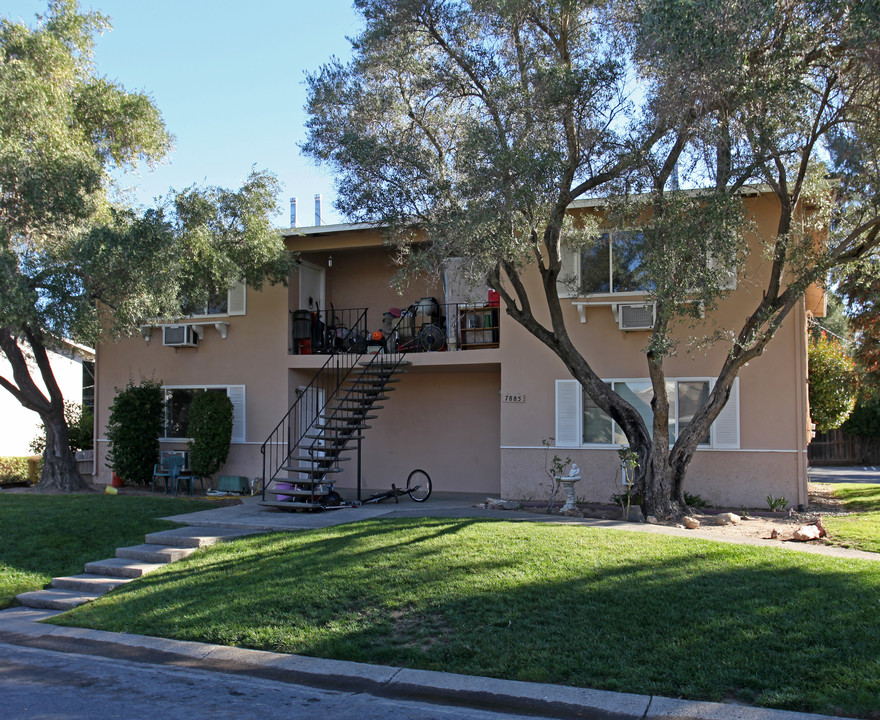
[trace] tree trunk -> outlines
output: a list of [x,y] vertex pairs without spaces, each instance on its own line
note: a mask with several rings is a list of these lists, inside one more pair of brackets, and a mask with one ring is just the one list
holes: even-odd
[[51,412],[42,418],[46,431],[46,445],[43,456],[44,462],[40,482],[38,486],[38,490],[49,492],[59,491],[66,492],[87,491],[92,489],[79,472],[74,452],[69,448],[69,432],[64,416],[62,403],[62,412]]
[[64,414],[64,399],[53,373],[42,335],[39,331],[26,326],[21,330],[33,353],[33,359],[42,380],[48,391],[48,398],[44,395],[31,376],[31,368],[19,343],[18,335],[8,328],[0,327],[0,348],[10,364],[15,382],[0,376],[0,386],[6,389],[26,408],[38,413],[46,429],[46,447],[44,453],[44,465],[39,486],[40,491],[58,491],[69,492],[90,490],[89,486],[79,472],[73,451],[69,448],[69,432]]

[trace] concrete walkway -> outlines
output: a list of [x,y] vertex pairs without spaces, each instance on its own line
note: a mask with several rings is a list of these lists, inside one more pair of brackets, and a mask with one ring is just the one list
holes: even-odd
[[[751,707],[495,679],[314,658],[222,646],[43,624],[39,621],[59,613],[52,610],[38,610],[21,607],[0,611],[0,642],[54,650],[72,654],[88,654],[152,664],[165,664],[217,672],[241,674],[285,682],[432,702],[530,714],[554,718],[616,718],[620,720],[702,719],[707,720],[821,720],[824,716]],[[478,517],[521,522],[553,522],[619,530],[700,537],[700,531],[588,518],[568,518],[518,511],[491,510],[474,506],[485,497],[436,493],[425,505],[408,501],[326,511],[321,513],[293,513],[266,509],[259,505],[259,498],[245,498],[242,504],[175,516],[166,519],[201,528],[222,528],[236,532],[305,530],[383,517]],[[850,558],[880,560],[880,555],[823,546],[773,543],[740,538],[730,541]],[[721,539],[705,533],[710,540]]]

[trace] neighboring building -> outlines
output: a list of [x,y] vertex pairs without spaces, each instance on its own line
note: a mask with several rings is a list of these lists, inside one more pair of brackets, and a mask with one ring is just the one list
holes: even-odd
[[[94,349],[65,340],[61,349],[48,350],[50,364],[65,401],[81,404],[91,398],[93,389]],[[0,435],[0,456],[31,456],[30,444],[41,432],[41,419],[37,413],[24,407],[5,389],[0,388],[0,414],[3,431]],[[31,360],[29,364],[31,375],[42,392],[48,394],[35,363]],[[12,369],[4,354],[0,354],[0,375],[12,378]],[[25,344],[24,351],[30,357],[30,350]]]
[[[619,489],[617,443],[622,441],[613,424],[592,406],[560,361],[491,301],[487,290],[468,288],[458,275],[454,261],[432,281],[412,285],[402,296],[391,287],[396,267],[379,231],[363,225],[335,225],[281,231],[290,248],[300,253],[303,263],[288,287],[265,287],[260,293],[235,287],[226,302],[185,320],[186,327],[162,326],[143,329],[143,337],[98,346],[96,394],[97,428],[104,429],[115,388],[144,376],[162,381],[170,402],[162,451],[185,449],[187,403],[199,391],[227,392],[236,411],[232,450],[223,474],[259,477],[263,474],[260,447],[299,396],[311,392],[323,403],[330,390],[304,391],[329,356],[320,353],[323,345],[364,347],[349,338],[351,328],[372,332],[396,321],[396,310],[414,309],[404,324],[436,326],[424,339],[439,351],[408,353],[409,367],[363,434],[361,461],[348,463],[334,478],[343,497],[352,497],[359,469],[363,488],[380,489],[403,483],[411,469],[422,467],[432,475],[435,492],[456,491],[514,498],[547,498],[544,442],[554,438],[549,453],[572,458],[584,475],[576,493],[587,500],[605,502]],[[823,315],[823,294],[814,289],[786,321],[762,357],[743,370],[728,404],[690,466],[687,489],[717,506],[763,506],[767,495],[783,496],[793,505],[807,502],[806,451],[809,435],[806,381],[806,312]],[[643,354],[651,313],[639,291],[612,292],[616,279],[581,278],[585,295],[562,300],[571,337],[587,354],[595,370],[634,403],[646,405],[647,364]],[[724,357],[723,347],[669,358],[666,365],[673,405],[673,433],[684,424],[707,391]],[[735,329],[756,304],[765,270],[760,251],[751,254],[735,288],[706,323]],[[773,196],[756,194],[744,198],[761,232],[772,233],[779,213]],[[109,471],[103,466],[108,444],[99,431],[98,468],[102,479],[109,482]],[[574,211],[596,212],[597,203],[580,202]],[[608,235],[609,251],[614,252],[615,235]],[[406,327],[402,345],[415,333]],[[538,284],[536,272],[527,281]]]

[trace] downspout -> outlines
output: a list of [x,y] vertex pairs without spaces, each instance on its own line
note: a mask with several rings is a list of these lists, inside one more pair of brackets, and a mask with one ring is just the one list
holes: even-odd
[[93,454],[92,483],[98,483],[98,423],[99,395],[98,372],[98,353],[96,344],[94,359],[94,380],[93,403]]
[[808,366],[808,350],[805,297],[800,299],[796,316],[795,369],[798,386],[795,405],[796,419],[797,451],[796,463],[797,473],[797,505],[807,506],[809,497],[808,493],[807,452],[809,425]]

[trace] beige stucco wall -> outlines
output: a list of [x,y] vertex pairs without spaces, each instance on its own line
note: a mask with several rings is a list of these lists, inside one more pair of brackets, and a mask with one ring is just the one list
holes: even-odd
[[[698,450],[688,475],[687,488],[716,504],[762,506],[768,494],[786,497],[791,503],[806,503],[806,347],[803,302],[793,311],[763,355],[740,372],[740,450]],[[502,320],[502,395],[526,395],[525,403],[501,403],[501,486],[504,497],[521,498],[546,496],[543,441],[555,435],[555,380],[571,378],[561,361],[516,323],[504,316]],[[727,350],[723,344],[689,351],[690,338],[704,336],[716,330],[736,330],[759,302],[766,269],[760,252],[755,245],[737,287],[708,319],[694,328],[679,329],[679,353],[665,361],[667,377],[715,377],[722,366]],[[600,376],[606,379],[640,379],[649,377],[643,349],[650,333],[620,331],[609,305],[586,307],[584,324],[571,301],[562,300],[569,335]],[[555,447],[550,453],[573,458],[588,479],[578,487],[578,493],[597,501],[607,501],[616,471],[616,452],[612,449]],[[775,203],[767,198],[752,198],[747,203],[755,215],[759,235],[770,236],[777,218]],[[528,277],[529,288],[537,290],[537,277]],[[546,322],[547,315],[539,306],[535,313]]]
[[[288,358],[287,335],[287,289],[283,286],[265,286],[260,293],[247,289],[246,316],[211,316],[211,320],[229,322],[226,340],[213,326],[206,327],[203,339],[197,348],[172,348],[163,346],[161,329],[155,328],[149,343],[139,336],[113,342],[103,342],[97,347],[96,382],[97,469],[99,482],[110,482],[110,471],[105,466],[107,444],[104,432],[116,388],[124,387],[129,380],[137,382],[143,377],[156,379],[166,385],[245,385],[246,398],[245,443],[232,443],[229,459],[222,473],[254,477],[262,473],[259,447],[286,409],[286,373]],[[184,448],[180,442],[162,441],[161,450]]]
[[[499,402],[500,373],[496,363],[495,369],[485,366],[474,369],[466,367],[417,365],[410,368],[381,403],[382,409],[370,411],[377,417],[369,422],[362,445],[361,488],[376,490],[389,488],[391,484],[403,485],[410,471],[420,467],[430,474],[435,492],[477,492],[498,495],[500,471]],[[350,451],[351,460],[340,464],[345,470],[334,477],[341,494],[348,499],[357,484],[356,454]],[[291,392],[308,382],[310,374],[302,371],[291,370]]]

